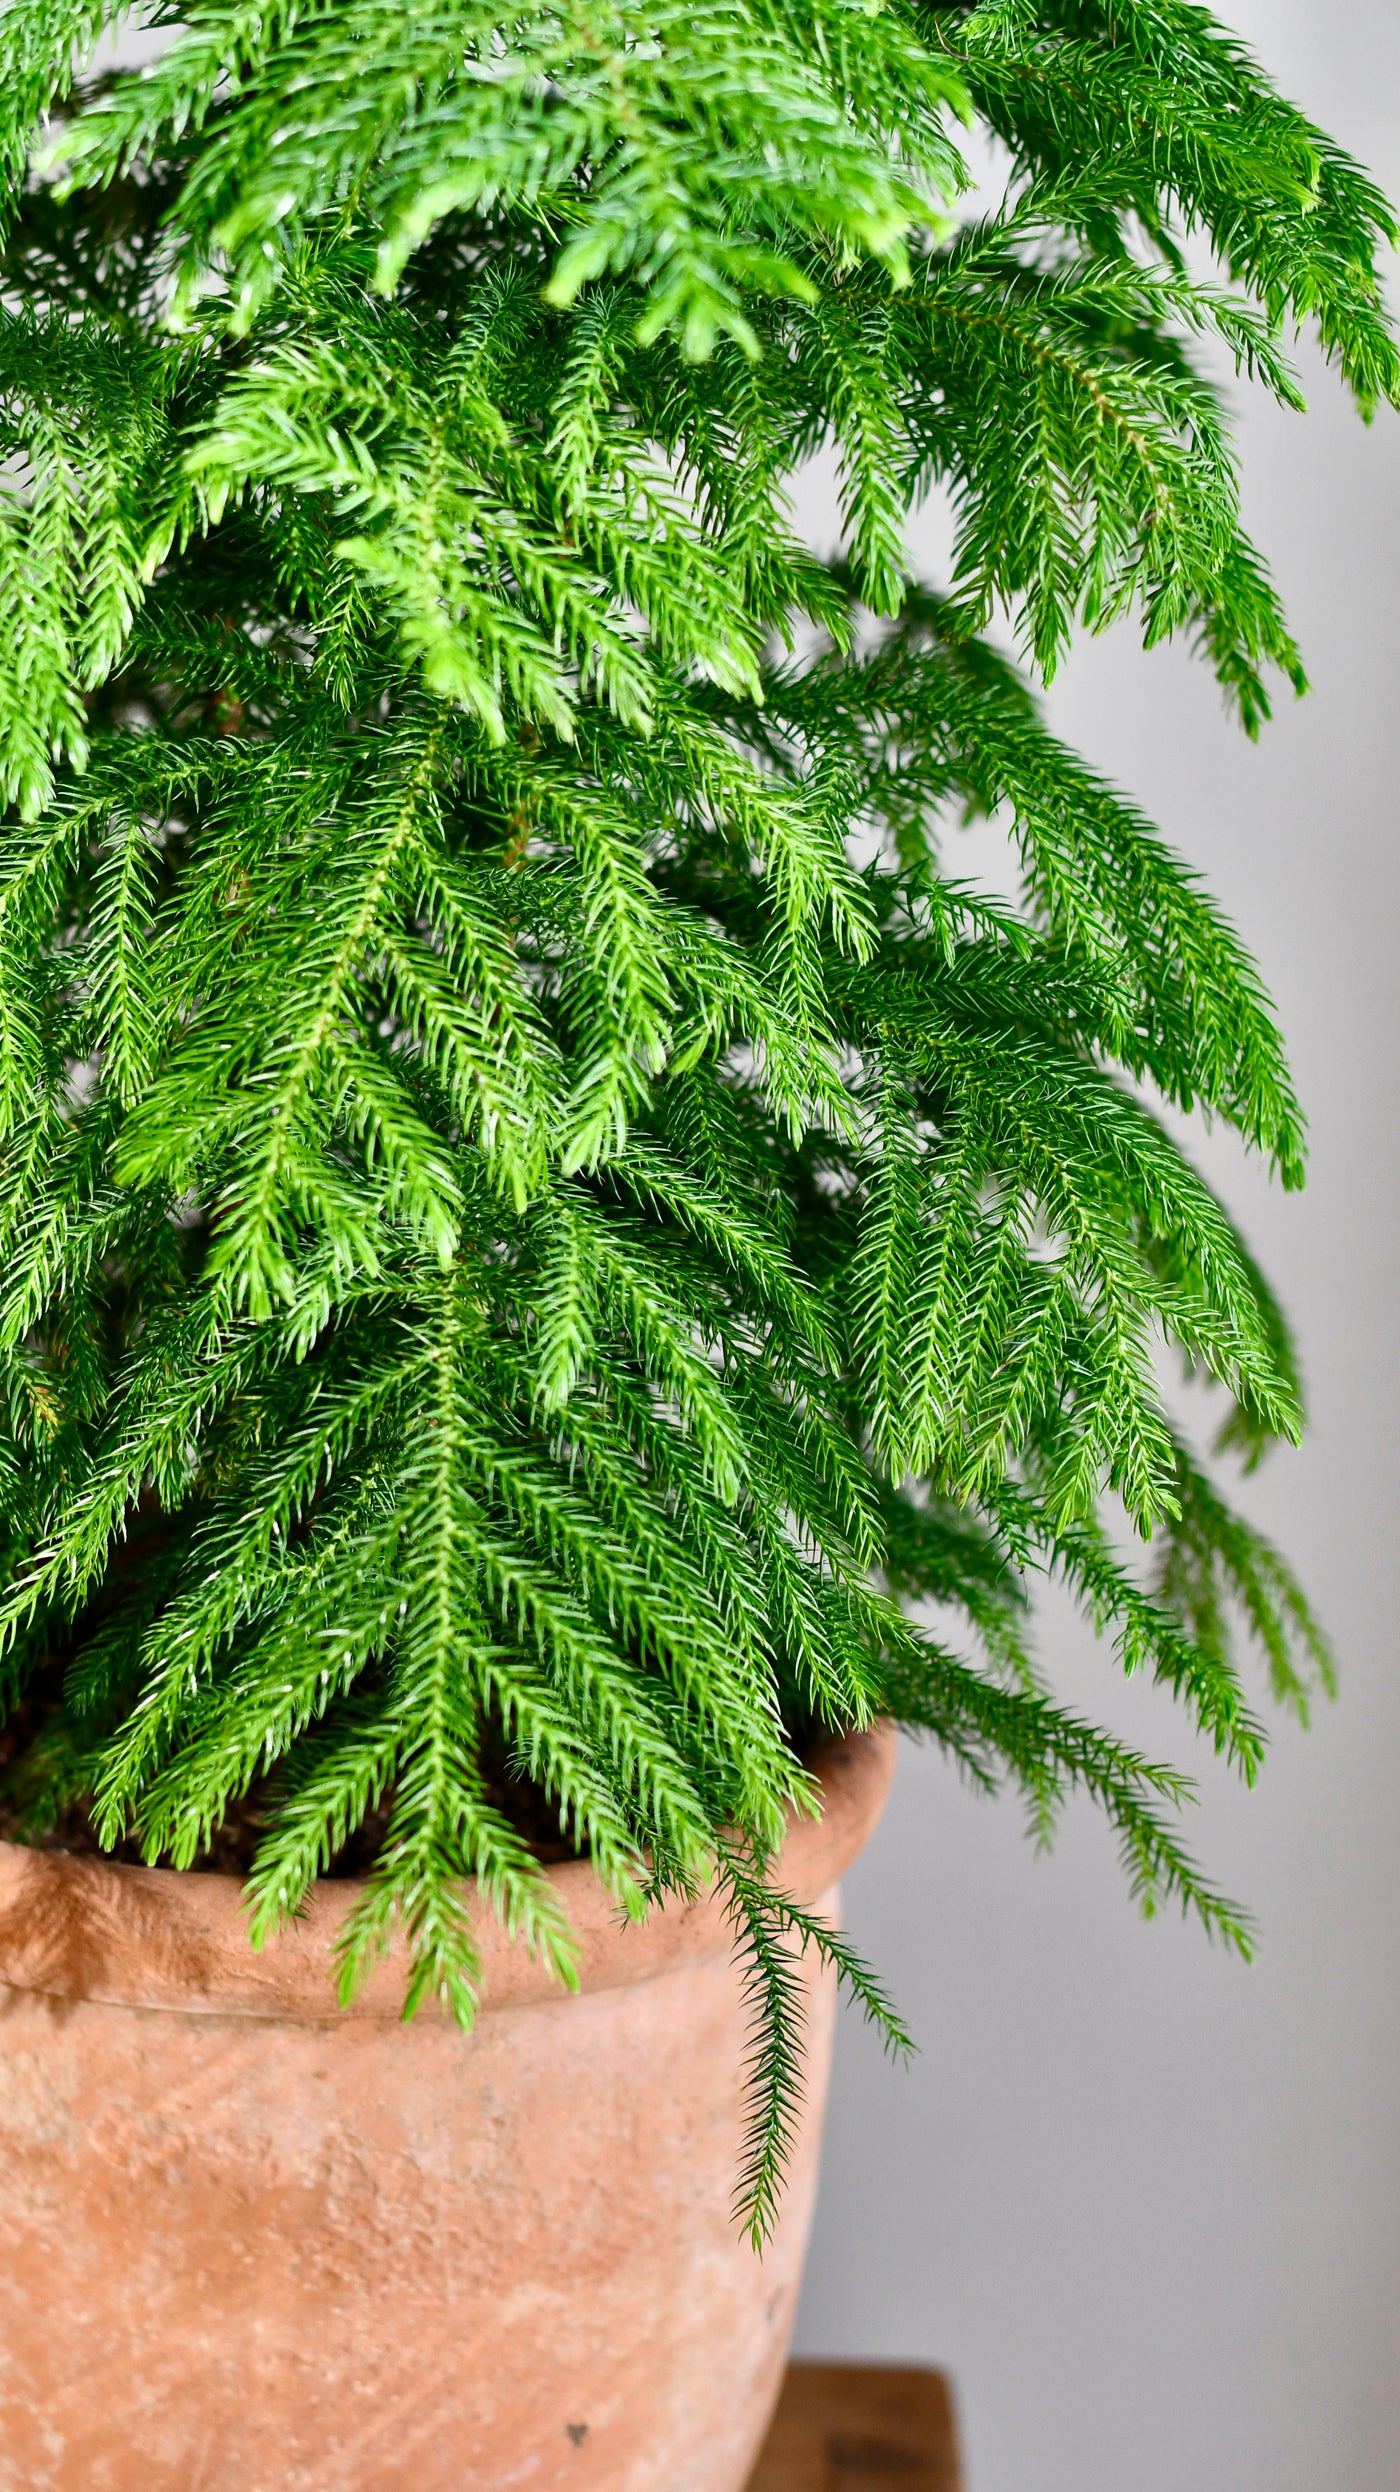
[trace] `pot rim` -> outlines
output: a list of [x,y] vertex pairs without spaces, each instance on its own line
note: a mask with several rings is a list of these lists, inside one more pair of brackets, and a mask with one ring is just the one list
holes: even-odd
[[[400,1941],[375,1965],[349,2009],[336,2003],[329,1950],[345,1914],[365,1890],[362,1881],[321,1881],[294,1923],[255,1952],[248,1940],[241,1882],[230,1875],[142,1867],[0,1841],[0,1987],[124,2008],[314,2024],[401,2018],[405,1964]],[[671,1896],[640,1924],[627,1921],[587,1860],[552,1865],[547,1873],[579,1942],[581,1992],[605,1991],[647,1981],[692,1960],[729,1953],[733,1934],[724,1899],[712,1889],[694,1901]],[[806,1761],[822,1792],[820,1818],[790,1817],[789,1830],[772,1872],[773,1882],[805,1906],[826,1896],[865,1843],[881,1813],[893,1773],[896,1742],[893,1724],[881,1723],[824,1741]],[[482,1962],[480,2013],[565,2001],[568,1997],[548,1968],[507,1935],[491,1908],[479,1902],[472,1913]],[[437,2001],[424,2001],[423,2016],[443,2021],[448,2013]]]

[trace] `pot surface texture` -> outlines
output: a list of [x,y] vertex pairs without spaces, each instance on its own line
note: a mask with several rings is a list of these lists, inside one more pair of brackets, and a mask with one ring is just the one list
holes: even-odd
[[[582,1994],[565,1996],[482,1913],[483,2007],[469,2036],[431,2010],[401,2022],[402,1967],[386,1961],[349,2013],[333,2005],[326,1946],[356,1890],[324,1885],[295,1929],[256,1956],[247,1945],[236,1881],[0,1846],[0,2492],[541,2492],[742,2492],[780,2382],[811,2214],[835,2008],[831,1978],[804,1962],[809,2011],[806,2102],[778,2235],[760,2261],[732,2224],[749,2027],[727,1919],[713,1896],[624,1926],[586,1862],[551,1871],[583,1944]],[[825,1791],[823,1818],[793,1825],[775,1876],[798,1899],[834,1915],[836,1881],[876,1823],[892,1771],[894,1735],[884,1728],[833,1743],[812,1760]]]

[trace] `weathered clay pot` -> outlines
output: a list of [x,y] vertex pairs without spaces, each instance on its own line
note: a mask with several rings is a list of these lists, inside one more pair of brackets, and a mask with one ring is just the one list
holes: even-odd
[[[0,2484],[4,2492],[449,2492],[741,2492],[779,2382],[809,2226],[833,2018],[831,1982],[811,1970],[807,2108],[778,2238],[760,2262],[729,2220],[741,2134],[745,2019],[727,1922],[714,1899],[623,1927],[586,1863],[551,1871],[584,1945],[583,1995],[567,1998],[484,1918],[485,2005],[469,2038],[438,2017],[400,2021],[401,1975],[389,1961],[350,2013],[333,2007],[324,1949],[352,1890],[321,1890],[304,1922],[259,1956],[248,1949],[235,1882],[0,1846]],[[831,1745],[818,1759],[826,1810],[792,1829],[780,1866],[787,1891],[831,1911],[836,1881],[875,1824],[892,1771],[893,1737],[878,1731]]]

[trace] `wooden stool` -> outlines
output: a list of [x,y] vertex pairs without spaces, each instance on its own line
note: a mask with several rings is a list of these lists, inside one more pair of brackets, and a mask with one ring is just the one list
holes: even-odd
[[946,2377],[932,2369],[794,2361],[788,2368],[776,2413],[748,2492],[963,2492],[951,2398]]

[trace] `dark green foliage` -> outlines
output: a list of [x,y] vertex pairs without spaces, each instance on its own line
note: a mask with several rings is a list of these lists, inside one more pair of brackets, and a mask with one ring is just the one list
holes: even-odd
[[[1302,1129],[1265,995],[1236,935],[1139,815],[1046,732],[1024,678],[976,635],[1005,609],[1042,675],[1079,625],[1192,636],[1251,730],[1300,662],[1240,513],[1227,417],[1199,357],[1210,344],[1293,405],[1283,330],[1311,321],[1367,412],[1398,383],[1373,265],[1390,216],[1366,181],[1187,0],[987,0],[979,7],[738,0],[628,8],[188,4],[153,68],[83,81],[102,8],[14,0],[0,24],[4,168],[0,716],[0,1454],[11,1565],[1,1607],[6,1704],[61,1671],[65,1699],[22,1769],[31,1825],[86,1792],[102,1837],[186,1865],[254,1783],[270,1814],[251,1882],[255,1939],[293,1913],[370,1807],[389,1830],[340,1952],[344,1990],[401,1927],[411,1988],[474,2006],[466,1874],[567,1981],[572,1947],[535,1856],[493,1799],[482,1741],[503,1741],[630,1912],[719,1871],[755,1985],[758,2124],[742,2200],[756,2234],[769,2222],[796,2076],[792,1950],[814,1930],[764,1879],[814,1732],[893,1712],[985,1783],[1018,1783],[1041,1830],[1074,1787],[1106,1807],[1145,1906],[1171,1896],[1245,1943],[1172,1831],[1181,1781],[1053,1705],[1028,1656],[1028,1580],[1059,1576],[1130,1669],[1152,1670],[1247,1774],[1260,1754],[1230,1640],[1240,1616],[1295,1704],[1327,1658],[1295,1582],[1181,1443],[1158,1384],[1164,1343],[1232,1397],[1226,1438],[1250,1459],[1301,1422],[1288,1334],[1255,1264],[1151,1105],[1206,1110],[1299,1183]],[[1024,867],[1021,903],[995,906],[944,871],[943,831],[971,809],[1003,814]],[[844,547],[826,565],[793,532],[792,472],[821,448],[839,469]],[[958,226],[961,126],[980,117],[1010,153],[1001,211]],[[909,578],[906,516],[936,486],[958,514],[946,600]],[[976,1659],[910,1622],[909,1600],[960,1616]],[[1124,1517],[1158,1552],[1150,1587],[1120,1552]],[[840,1941],[815,1933],[879,2019],[889,2013]]]

